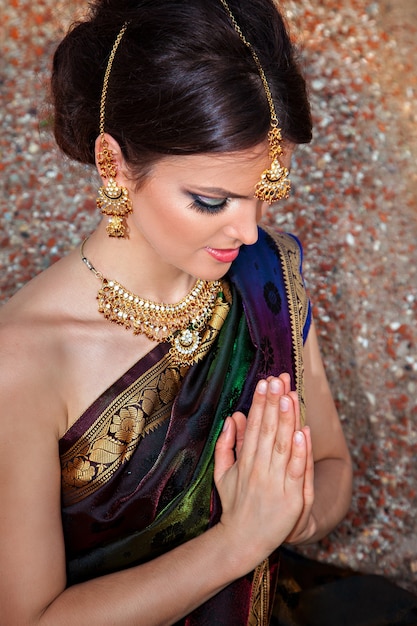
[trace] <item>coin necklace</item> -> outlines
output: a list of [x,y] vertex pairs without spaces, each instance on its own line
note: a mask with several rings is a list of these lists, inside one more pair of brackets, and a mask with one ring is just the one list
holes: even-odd
[[205,281],[198,279],[189,293],[177,303],[173,304],[155,302],[139,297],[114,280],[107,279],[98,271],[84,254],[84,246],[87,239],[82,242],[80,251],[82,260],[87,267],[102,283],[97,295],[98,305],[98,310],[108,320],[133,330],[134,335],[143,334],[149,339],[159,343],[167,341],[171,344],[170,355],[175,365],[192,365],[197,359],[198,348],[201,342],[203,330],[211,317],[217,300],[222,294],[222,285],[220,281]]

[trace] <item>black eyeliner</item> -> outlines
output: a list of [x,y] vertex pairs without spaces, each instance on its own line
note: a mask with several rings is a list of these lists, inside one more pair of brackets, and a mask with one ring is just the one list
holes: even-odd
[[[207,196],[202,196],[190,192],[190,195],[193,201],[191,206],[200,212],[205,213],[214,214],[218,213],[225,208],[229,201],[229,198],[219,199],[219,203],[212,205],[203,201],[202,198]],[[211,199],[216,200],[216,197]]]

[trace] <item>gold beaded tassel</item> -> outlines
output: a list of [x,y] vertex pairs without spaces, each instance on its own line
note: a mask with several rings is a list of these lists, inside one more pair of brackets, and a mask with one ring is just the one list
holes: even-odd
[[106,231],[110,237],[122,238],[126,236],[126,218],[132,211],[132,204],[125,187],[119,187],[115,179],[117,172],[117,166],[115,162],[113,153],[110,148],[104,136],[105,128],[105,107],[108,88],[109,77],[116,52],[129,23],[125,23],[117,36],[110,54],[104,78],[100,104],[100,151],[98,157],[98,163],[101,176],[107,180],[107,185],[99,188],[97,201],[97,205],[102,214],[109,217],[108,223],[106,227]]
[[220,0],[228,15],[237,33],[245,45],[251,53],[256,65],[264,87],[270,110],[271,122],[271,127],[268,134],[269,150],[269,155],[272,160],[271,167],[263,172],[260,179],[255,188],[255,197],[270,204],[284,198],[288,198],[291,186],[288,169],[282,166],[279,158],[282,154],[282,136],[270,88],[264,71],[257,54],[251,43],[247,40],[236,20],[226,0]]

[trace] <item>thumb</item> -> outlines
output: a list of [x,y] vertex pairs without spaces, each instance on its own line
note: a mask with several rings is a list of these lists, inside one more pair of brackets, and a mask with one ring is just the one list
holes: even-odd
[[243,413],[239,412],[235,412],[231,417],[235,424],[236,428],[236,433],[235,437],[236,441],[235,450],[235,455],[237,459],[242,447],[245,433],[247,424],[247,418]]
[[236,425],[233,419],[228,416],[225,421],[223,429],[216,444],[214,454],[214,479],[217,484],[220,481],[225,473],[234,465],[235,461],[236,429]]

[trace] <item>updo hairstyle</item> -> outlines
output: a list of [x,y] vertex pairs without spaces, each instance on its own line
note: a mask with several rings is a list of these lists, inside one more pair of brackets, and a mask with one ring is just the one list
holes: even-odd
[[[94,145],[99,132],[100,100],[105,70],[114,42],[125,21],[130,23],[117,50],[110,75],[106,103],[105,130],[117,140],[133,176],[140,182],[154,163],[164,156],[232,152],[251,148],[264,141],[270,127],[270,112],[264,88],[251,53],[241,40],[219,0],[95,0],[85,21],[74,24],[57,49],[53,59],[52,92],[54,108],[54,132],[57,143],[67,155],[80,162],[94,164]],[[300,71],[284,21],[272,0],[230,0],[229,4],[241,29],[256,51],[268,79],[283,137],[295,143],[308,143],[311,139],[311,117],[304,79]]]

